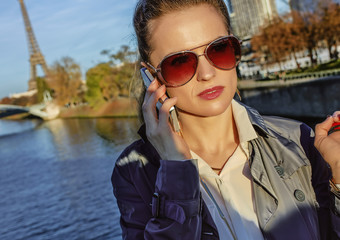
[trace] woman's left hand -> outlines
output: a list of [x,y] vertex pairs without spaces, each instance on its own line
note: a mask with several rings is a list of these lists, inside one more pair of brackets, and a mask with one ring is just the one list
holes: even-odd
[[328,117],[325,121],[321,123],[316,125],[315,130],[315,139],[314,144],[315,146],[321,154],[325,161],[330,165],[335,183],[340,183],[340,131],[334,132],[328,135],[328,133],[331,128],[333,123],[340,122],[340,111],[336,111],[333,115]]

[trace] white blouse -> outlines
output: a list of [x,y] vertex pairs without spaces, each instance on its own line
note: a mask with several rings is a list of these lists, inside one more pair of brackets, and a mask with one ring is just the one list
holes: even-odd
[[[216,225],[219,233],[220,239],[233,239],[233,234],[237,239],[248,240],[261,240],[263,237],[258,225],[257,217],[255,212],[254,199],[250,169],[248,161],[249,157],[248,141],[258,137],[250,121],[245,108],[233,99],[232,104],[232,109],[240,140],[240,144],[224,166],[219,175],[217,175],[203,159],[193,152],[191,152],[194,159],[197,159],[199,174],[208,188],[214,199],[210,197],[201,182],[201,187],[202,197],[205,202]],[[228,224],[222,219],[218,209],[213,201],[215,200]]]

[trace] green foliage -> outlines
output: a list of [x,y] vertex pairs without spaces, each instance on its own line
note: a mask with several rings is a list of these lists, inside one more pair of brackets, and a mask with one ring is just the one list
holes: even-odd
[[51,92],[51,91],[46,82],[45,78],[39,77],[36,78],[37,84],[37,100],[39,103],[43,101],[44,99],[44,92],[46,91]]
[[136,55],[136,52],[130,50],[129,47],[124,45],[120,49],[117,53],[111,54],[109,50],[103,50],[101,54],[109,56],[109,62],[101,63],[88,70],[86,74],[86,78],[87,92],[85,98],[88,103],[92,106],[99,105],[106,101],[110,101],[119,97],[127,97],[129,94],[129,86],[130,82],[134,75],[135,71],[135,63],[132,56]]
[[135,61],[134,57],[136,56],[136,51],[131,51],[129,46],[125,45],[122,45],[119,50],[115,53],[111,54],[110,52],[112,51],[108,50],[102,50],[101,53],[103,55],[107,55],[109,58],[109,63],[116,66],[127,63],[131,63]]
[[340,67],[340,60],[333,60],[327,63],[326,63],[311,67],[307,67],[290,71],[287,72],[287,75],[291,74],[304,73],[309,73],[321,71],[336,69],[339,69]]
[[93,106],[101,103],[104,102],[104,98],[101,89],[101,83],[104,79],[106,75],[107,76],[110,75],[111,69],[110,65],[107,63],[102,63],[88,70],[86,74],[86,80],[87,90],[85,98],[88,103]]

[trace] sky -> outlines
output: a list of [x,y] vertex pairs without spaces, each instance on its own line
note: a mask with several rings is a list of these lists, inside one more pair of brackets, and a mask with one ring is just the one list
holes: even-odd
[[[101,62],[109,60],[106,57],[100,54],[102,50],[110,50],[114,52],[118,51],[120,47],[125,44],[130,45],[134,50],[136,45],[133,33],[132,18],[136,0],[24,0],[36,39],[48,65],[52,65],[56,61],[67,56],[71,57],[80,65],[84,79],[86,70]],[[0,0],[0,99],[15,93],[24,92],[28,90],[28,83],[30,76],[30,70],[28,46],[24,24],[19,2],[18,0]],[[283,0],[276,0],[279,12],[287,10],[287,6]],[[43,76],[42,69],[38,65],[38,75]]]

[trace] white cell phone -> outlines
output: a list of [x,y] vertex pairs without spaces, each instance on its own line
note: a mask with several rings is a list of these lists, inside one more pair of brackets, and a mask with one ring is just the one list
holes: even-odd
[[[170,115],[170,121],[175,132],[179,132],[180,131],[180,127],[178,119],[176,110],[174,106],[172,107],[171,107],[169,111]],[[148,88],[151,83],[154,79],[154,78],[151,73],[147,70],[148,69],[144,67],[140,69],[140,70],[143,80],[145,87]],[[156,106],[159,110],[160,108],[162,105],[163,104],[159,101],[163,101],[163,99],[159,99],[159,100],[156,105]]]

